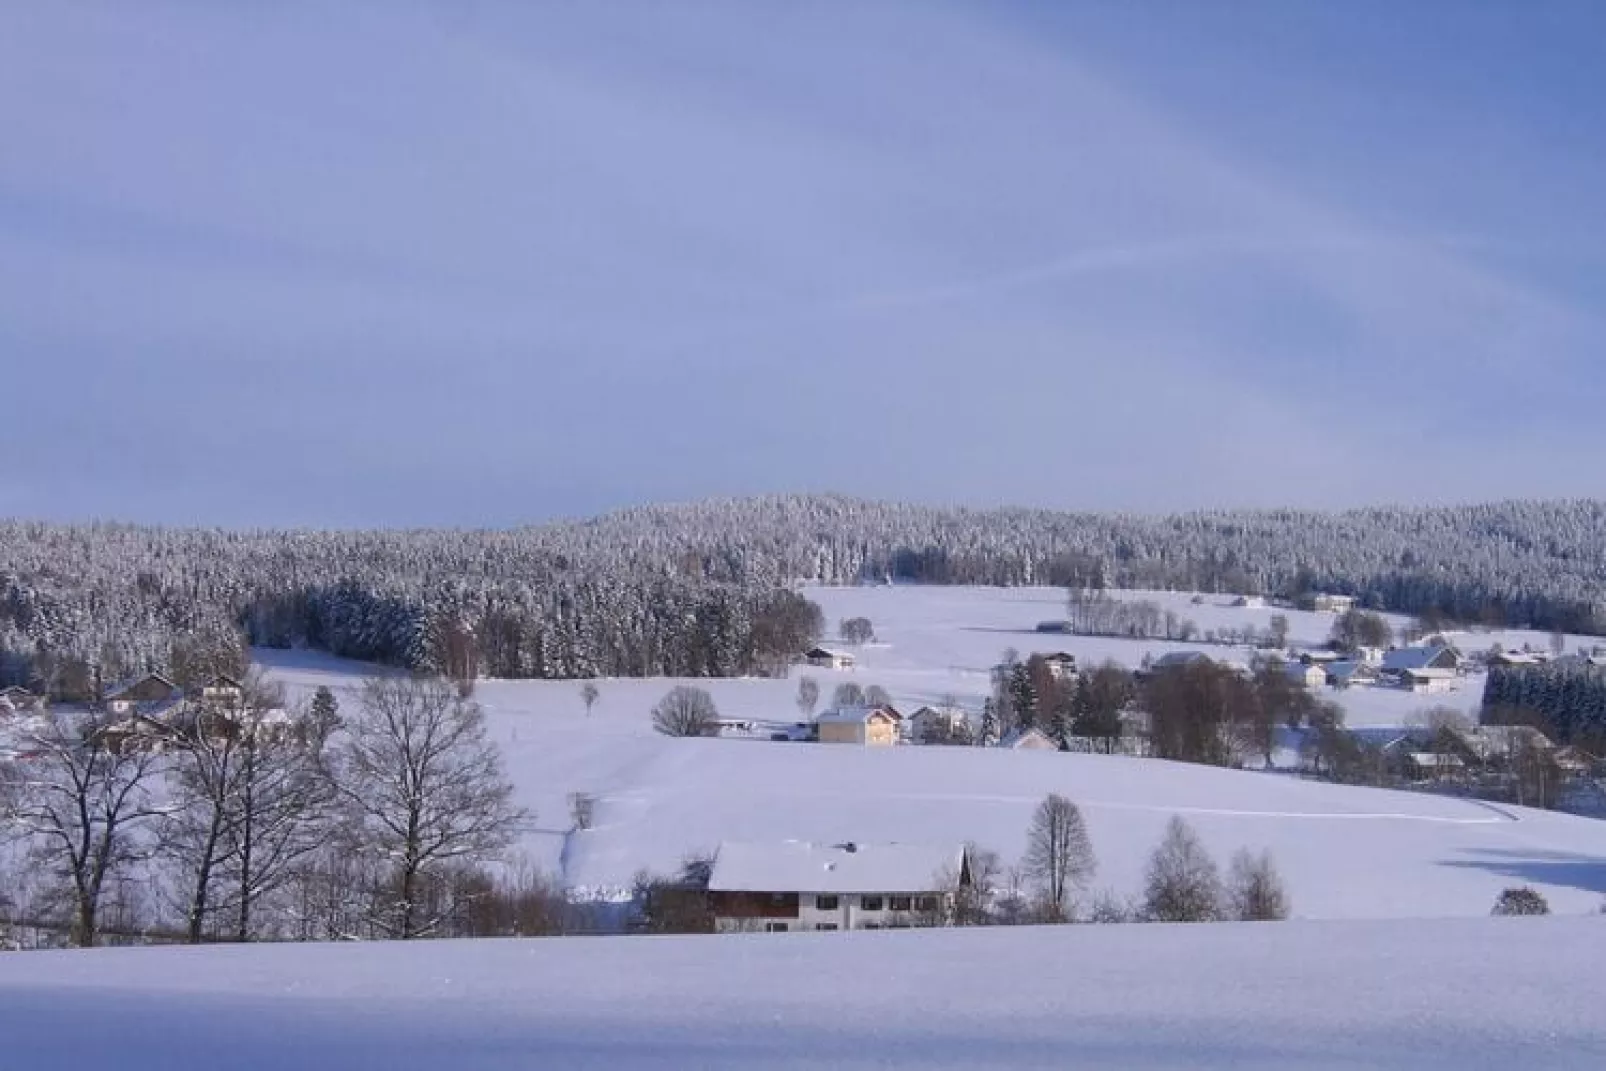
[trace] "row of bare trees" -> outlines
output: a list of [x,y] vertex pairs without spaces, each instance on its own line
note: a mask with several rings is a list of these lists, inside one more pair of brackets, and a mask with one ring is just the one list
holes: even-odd
[[275,690],[252,678],[236,702],[196,705],[169,719],[60,710],[34,718],[11,734],[15,757],[0,765],[0,817],[13,874],[13,920],[64,933],[71,944],[97,944],[109,886],[144,888],[143,924],[171,938],[191,941],[357,937],[413,938],[463,930],[504,889],[515,902],[541,883],[491,871],[530,816],[517,805],[480,709],[441,679],[395,675],[368,680],[350,717],[342,717],[333,694],[322,690],[311,703],[291,712]]
[[[955,921],[962,925],[1069,922],[1081,919],[1094,922],[1134,922],[1264,921],[1287,918],[1290,908],[1289,898],[1269,852],[1255,854],[1243,849],[1235,855],[1225,878],[1192,827],[1175,815],[1149,860],[1142,898],[1124,901],[1107,890],[1088,896],[1098,863],[1078,805],[1060,794],[1050,794],[1041,801],[1028,827],[1026,850],[1019,867],[1006,871],[996,853],[971,847],[971,887],[957,890]],[[1078,898],[1085,898],[1086,910],[1080,909]]]

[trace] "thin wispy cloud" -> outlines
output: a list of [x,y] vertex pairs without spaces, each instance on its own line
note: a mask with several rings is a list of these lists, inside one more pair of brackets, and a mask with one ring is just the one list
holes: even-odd
[[[916,3],[830,7],[710,2],[684,5],[354,4],[235,7],[93,4],[15,6],[0,14],[0,338],[13,391],[32,400],[11,425],[28,445],[28,477],[9,512],[259,523],[510,523],[652,499],[828,487],[884,497],[1138,508],[1606,493],[1594,471],[1551,461],[1605,446],[1591,412],[1606,390],[1594,366],[1605,339],[1580,201],[1601,149],[1509,156],[1510,180],[1473,182],[1439,208],[1421,209],[1425,140],[1448,154],[1486,152],[1486,132],[1466,128],[1449,70],[1440,100],[1429,60],[1391,72],[1417,112],[1446,117],[1408,142],[1376,114],[1376,156],[1342,152],[1348,133],[1319,121],[1332,96],[1331,54],[1311,52],[1310,124],[1265,130],[1242,102],[1260,89],[1233,40],[1320,14],[1319,5],[1251,5],[1190,42],[1190,60],[1245,88],[1227,104],[1187,94],[1171,50],[1142,32],[1158,11]],[[1556,174],[1552,196],[1553,212],[1520,193],[1525,177]],[[1499,56],[1549,93],[1539,54]],[[1538,418],[1539,396],[1557,380],[1569,389]]]

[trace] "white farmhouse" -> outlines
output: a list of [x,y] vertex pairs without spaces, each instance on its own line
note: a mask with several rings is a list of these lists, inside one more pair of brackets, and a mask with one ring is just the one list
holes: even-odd
[[954,889],[970,884],[969,861],[962,845],[873,844],[853,843],[824,844],[793,840],[778,842],[722,842],[715,857],[707,891],[717,933],[862,930],[946,924],[951,915]]

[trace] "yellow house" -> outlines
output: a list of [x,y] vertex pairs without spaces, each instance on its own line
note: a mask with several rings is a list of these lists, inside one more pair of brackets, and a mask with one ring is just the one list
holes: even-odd
[[892,707],[869,707],[844,708],[822,714],[817,720],[820,742],[851,744],[863,746],[892,746],[898,744],[901,716]]

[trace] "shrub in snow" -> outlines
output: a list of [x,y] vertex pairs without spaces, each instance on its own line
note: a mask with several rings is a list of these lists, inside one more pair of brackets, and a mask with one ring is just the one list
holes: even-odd
[[1498,897],[1491,913],[1497,916],[1523,916],[1546,915],[1550,913],[1548,903],[1538,891],[1529,886],[1507,888]]
[[1148,867],[1144,905],[1145,918],[1159,922],[1197,922],[1218,920],[1221,916],[1222,889],[1217,867],[1191,827],[1179,817],[1172,816],[1164,838],[1151,857]]
[[1289,898],[1268,850],[1257,856],[1246,850],[1240,850],[1233,858],[1227,883],[1226,900],[1228,918],[1239,921],[1265,921],[1287,919],[1289,912]]
[[1088,921],[1092,923],[1103,923],[1110,924],[1136,922],[1141,914],[1138,908],[1121,899],[1112,891],[1105,889],[1096,895],[1089,907]]
[[705,736],[712,732],[718,713],[712,696],[704,689],[682,685],[674,688],[652,709],[653,728],[666,735],[684,737]]

